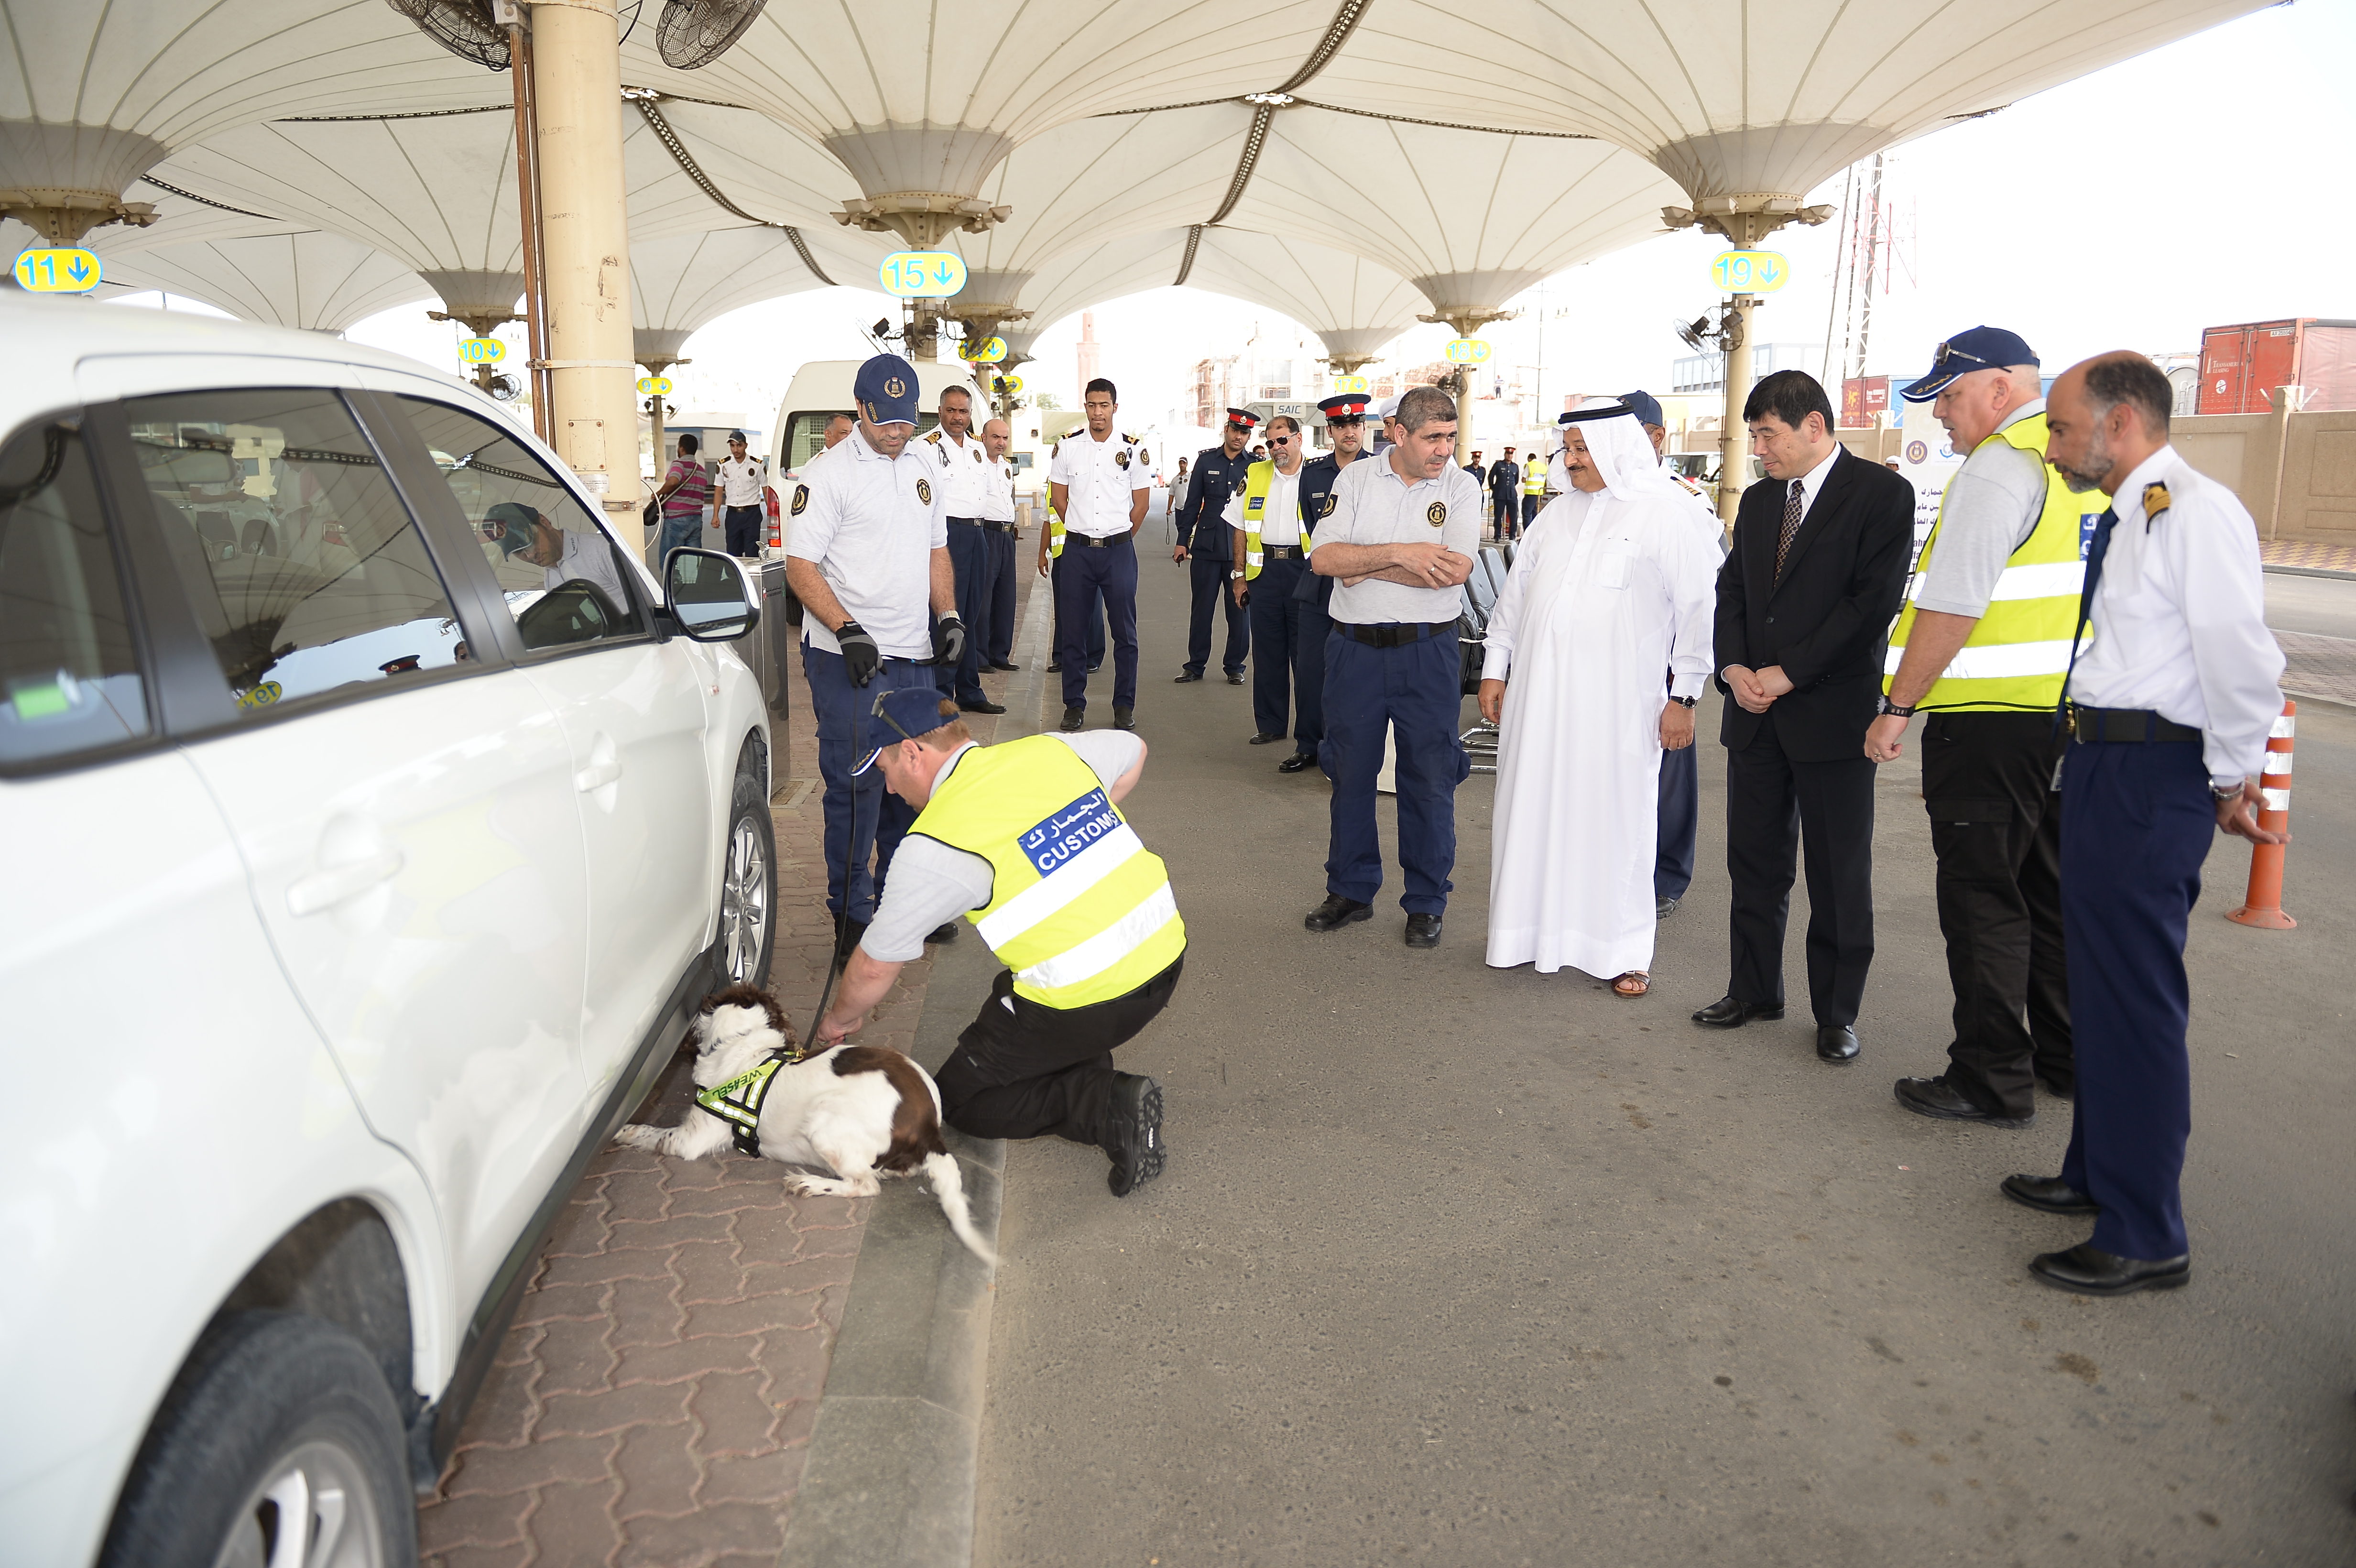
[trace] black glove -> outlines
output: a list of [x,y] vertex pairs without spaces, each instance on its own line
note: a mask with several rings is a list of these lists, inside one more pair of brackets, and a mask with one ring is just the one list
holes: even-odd
[[838,630],[837,636],[849,677],[854,687],[863,688],[869,685],[880,667],[882,656],[876,640],[854,621],[850,621]]
[[933,628],[934,654],[933,663],[937,667],[952,667],[960,663],[967,643],[967,629],[958,615],[952,613],[937,618]]

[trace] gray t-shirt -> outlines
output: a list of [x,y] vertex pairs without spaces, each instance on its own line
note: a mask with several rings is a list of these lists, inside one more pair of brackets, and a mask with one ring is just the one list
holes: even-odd
[[[2033,534],[2049,494],[2044,464],[2038,455],[2006,443],[1990,440],[1973,452],[1948,481],[1930,567],[1912,592],[1919,609],[1977,619],[1985,614],[2008,560]],[[2026,403],[2001,421],[1999,430],[2045,411],[2042,399]]]
[[[908,962],[922,956],[926,936],[941,924],[991,903],[995,870],[986,858],[952,848],[937,840],[912,834],[904,839],[893,857],[883,899],[860,944],[871,958],[886,963]],[[1140,759],[1144,742],[1132,732],[1108,729],[1052,737],[1071,748],[1108,789]]]

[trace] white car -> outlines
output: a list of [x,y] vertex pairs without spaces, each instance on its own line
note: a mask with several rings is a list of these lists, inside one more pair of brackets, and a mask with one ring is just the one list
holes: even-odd
[[414,1488],[431,1488],[507,1327],[539,1247],[587,1160],[645,1096],[704,994],[768,965],[774,892],[767,713],[755,677],[725,641],[749,632],[758,611],[741,568],[722,555],[678,551],[659,582],[605,528],[594,496],[497,404],[410,361],[317,335],[88,303],[0,298],[11,373],[0,386],[0,1052],[25,1116],[0,1166],[0,1564],[412,1563]]

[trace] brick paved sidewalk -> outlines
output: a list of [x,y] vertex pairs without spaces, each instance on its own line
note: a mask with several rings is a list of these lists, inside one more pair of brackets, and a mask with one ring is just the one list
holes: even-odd
[[[775,1563],[783,1541],[873,1200],[793,1197],[785,1189],[786,1166],[734,1157],[691,1162],[612,1148],[595,1157],[547,1246],[437,1493],[420,1509],[421,1558],[433,1568],[517,1568],[528,1564],[643,1564],[671,1568]],[[770,980],[798,1032],[808,1028],[830,960],[819,785],[809,704],[798,657],[791,674],[790,724],[774,727],[778,934]],[[860,1040],[911,1049],[932,965],[910,963]],[[671,1125],[692,1104],[686,1057],[678,1059],[636,1120]],[[994,719],[968,716],[978,740],[994,738]],[[1033,573],[1022,571],[1018,618],[1026,609]],[[989,677],[994,696],[1009,677]]]
[[2342,572],[2356,573],[2356,545],[2309,541],[2261,541],[2262,561],[2265,564]]

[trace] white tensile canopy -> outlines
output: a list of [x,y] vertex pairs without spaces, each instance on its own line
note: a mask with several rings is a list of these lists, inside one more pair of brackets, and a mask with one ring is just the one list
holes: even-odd
[[434,292],[423,279],[394,258],[341,235],[312,231],[191,240],[106,259],[108,291],[162,290],[203,301],[244,320],[337,333],[362,319],[404,303],[427,299]]

